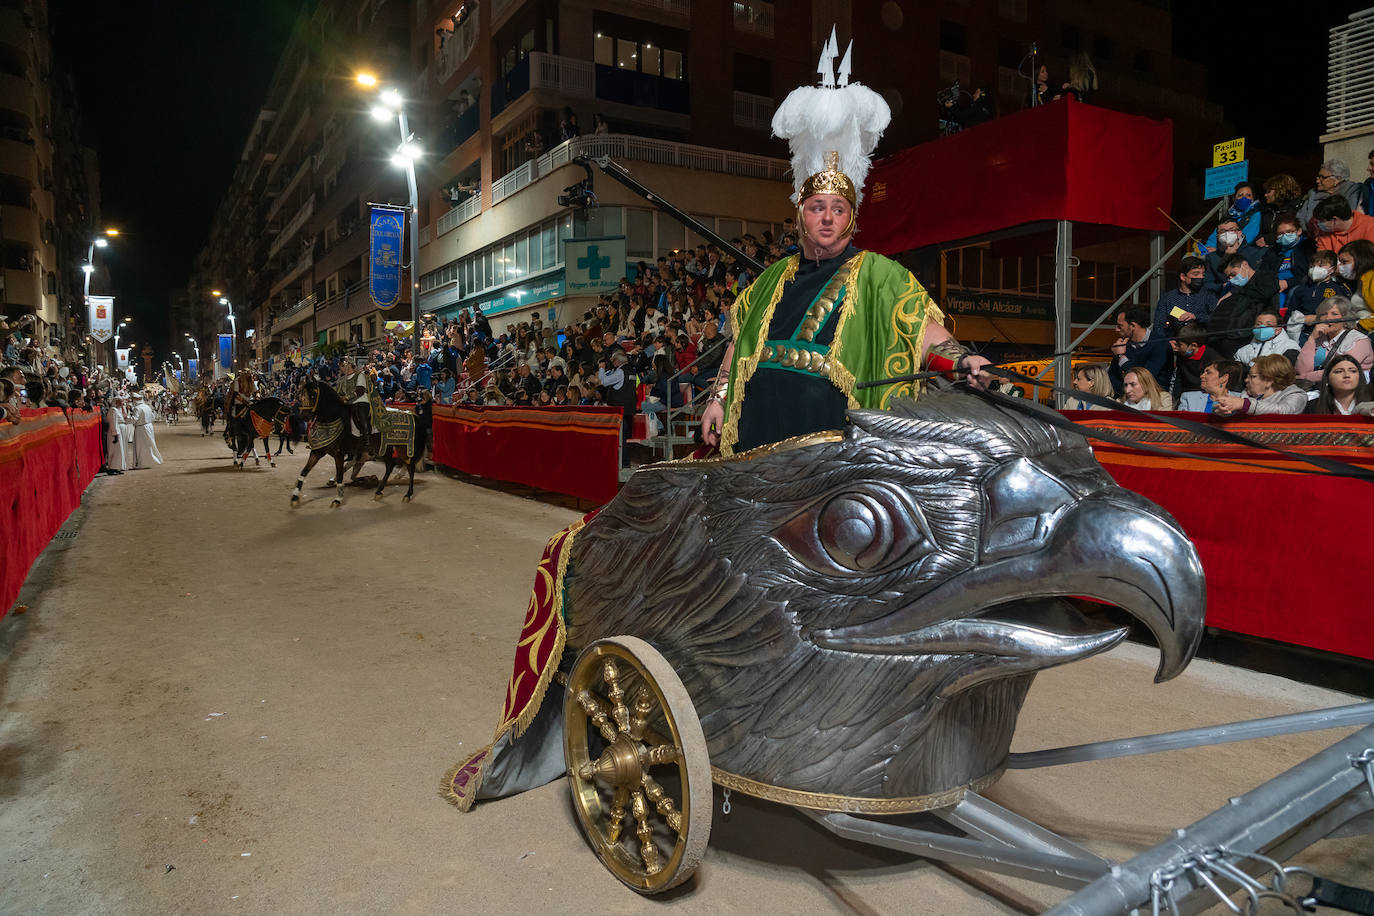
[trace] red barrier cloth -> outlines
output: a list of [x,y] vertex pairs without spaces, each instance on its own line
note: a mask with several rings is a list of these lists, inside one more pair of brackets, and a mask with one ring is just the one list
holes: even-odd
[[[1258,462],[1265,468],[1240,467],[1199,460],[1168,458],[1093,440],[1095,456],[1117,483],[1154,501],[1171,513],[1198,548],[1207,582],[1206,625],[1303,646],[1374,660],[1374,629],[1369,622],[1367,511],[1374,503],[1374,484],[1355,480],[1297,472],[1313,467],[1260,449],[1217,443],[1171,427],[1140,421],[1121,413],[1068,411],[1065,415],[1078,422],[1147,443],[1230,459]],[[1374,421],[1301,415],[1266,417],[1224,424],[1226,429],[1292,451],[1324,456],[1374,469]]]
[[1065,220],[1140,230],[1167,230],[1172,197],[1172,124],[1086,104],[1062,100],[984,123],[951,136],[913,147],[876,162],[869,174],[855,241],[863,247],[888,255],[943,242],[977,236],[1031,222]]
[[21,425],[0,424],[0,533],[0,617],[6,614],[15,601],[33,563],[79,503],[83,491],[100,467],[100,414],[75,413],[71,423],[58,407],[24,411]]
[[609,502],[618,492],[622,411],[618,408],[599,408],[435,406],[433,413],[433,455],[436,462],[476,476],[524,484],[601,503]]

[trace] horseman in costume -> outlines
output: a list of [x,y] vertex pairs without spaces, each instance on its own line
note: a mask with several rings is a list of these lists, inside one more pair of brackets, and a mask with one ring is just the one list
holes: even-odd
[[918,397],[922,384],[910,381],[857,390],[856,383],[928,371],[966,373],[974,387],[983,387],[991,377],[980,371],[989,360],[971,354],[943,328],[943,314],[909,270],[882,255],[861,250],[852,241],[871,155],[891,116],[883,97],[863,85],[848,82],[849,57],[847,53],[838,80],[829,71],[830,58],[822,57],[820,86],[794,89],[772,119],[774,133],[790,142],[802,251],[770,266],[740,297],[730,315],[734,337],[701,424],[706,441],[728,455],[800,435],[845,427],[847,409],[886,409],[894,396]]

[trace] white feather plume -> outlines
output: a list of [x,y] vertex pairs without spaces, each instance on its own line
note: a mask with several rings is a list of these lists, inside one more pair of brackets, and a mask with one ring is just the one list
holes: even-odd
[[803,86],[793,90],[777,109],[772,120],[773,134],[789,142],[794,183],[793,201],[798,202],[799,193],[807,178],[825,169],[827,153],[838,153],[839,169],[853,181],[860,202],[873,151],[891,119],[891,109],[878,93],[861,84],[852,82],[843,87]]

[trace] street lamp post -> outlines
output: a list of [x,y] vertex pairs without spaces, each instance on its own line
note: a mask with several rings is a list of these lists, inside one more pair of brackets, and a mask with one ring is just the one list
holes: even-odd
[[[412,309],[412,353],[415,360],[420,358],[419,296],[418,255],[419,244],[418,221],[418,190],[414,161],[420,154],[420,149],[409,129],[402,96],[397,89],[388,88],[381,91],[382,105],[375,107],[372,111],[373,116],[379,120],[389,120],[394,112],[398,126],[401,142],[392,158],[393,164],[405,168],[409,196],[410,224],[411,268],[410,273]],[[356,80],[362,87],[373,88],[378,85],[377,77],[368,73],[357,73]]]
[[187,333],[184,335],[194,348],[195,352],[195,357],[197,364],[198,375],[201,370],[201,358],[197,340],[191,335],[191,334]]
[[231,370],[236,368],[237,357],[236,356],[237,344],[236,321],[231,301],[225,297],[219,297],[219,303],[228,307],[228,319],[231,324]]
[[83,276],[83,304],[87,309],[87,316],[88,332],[90,329],[89,292],[92,275],[94,271],[94,257],[95,249],[107,247],[108,243],[108,237],[116,237],[120,233],[115,229],[105,229],[103,234],[92,239],[89,244],[86,262],[82,266]]

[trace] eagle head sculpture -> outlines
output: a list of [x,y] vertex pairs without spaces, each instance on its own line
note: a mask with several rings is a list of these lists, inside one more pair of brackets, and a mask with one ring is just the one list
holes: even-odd
[[640,469],[610,504],[577,535],[564,584],[569,646],[575,650],[600,638],[626,633],[650,641],[673,666],[700,716],[713,767],[763,791],[815,793],[838,808],[877,800],[892,812],[948,804],[951,794],[993,782],[1003,770],[1022,702],[1037,671],[1106,651],[1127,636],[1127,628],[1095,626],[1063,598],[1078,595],[1122,607],[1152,631],[1161,655],[1156,681],[1173,677],[1187,665],[1201,636],[1206,589],[1196,550],[1176,522],[1156,505],[1115,485],[1093,457],[1085,438],[1047,425],[1031,406],[1013,410],[964,389],[946,389],[895,403],[888,412],[852,411],[847,431],[802,437],[726,459],[664,463]]

